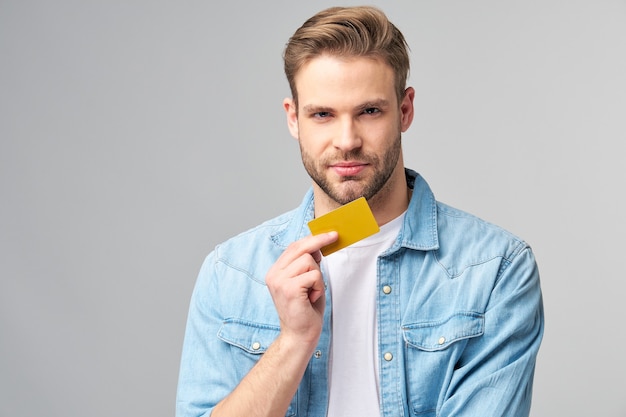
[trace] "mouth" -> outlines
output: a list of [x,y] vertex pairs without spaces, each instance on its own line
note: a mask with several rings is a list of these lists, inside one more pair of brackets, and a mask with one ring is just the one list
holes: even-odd
[[351,176],[355,176],[361,173],[368,165],[368,164],[364,162],[352,161],[343,161],[330,165],[330,169],[331,169],[338,175],[342,177]]

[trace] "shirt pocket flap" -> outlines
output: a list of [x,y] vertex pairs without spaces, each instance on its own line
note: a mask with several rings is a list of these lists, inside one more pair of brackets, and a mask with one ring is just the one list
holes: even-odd
[[436,351],[445,349],[457,341],[482,335],[484,332],[484,316],[481,314],[470,312],[456,314],[444,320],[432,322],[425,322],[412,324],[403,326],[404,339],[406,343],[416,348],[426,351]]
[[269,346],[278,336],[280,332],[280,328],[275,326],[250,322],[234,319],[227,319],[223,323],[218,332],[218,337],[225,342],[231,345],[236,346],[249,353],[256,354],[261,354],[265,352]]

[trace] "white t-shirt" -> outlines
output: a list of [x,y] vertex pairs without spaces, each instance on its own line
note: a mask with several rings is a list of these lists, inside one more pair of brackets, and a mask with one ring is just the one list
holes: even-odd
[[404,214],[380,228],[380,232],[324,258],[322,264],[328,277],[332,300],[332,329],[329,378],[330,391],[328,417],[370,416],[379,416],[380,407],[378,385],[379,367],[376,318],[377,257],[395,243],[404,218]]

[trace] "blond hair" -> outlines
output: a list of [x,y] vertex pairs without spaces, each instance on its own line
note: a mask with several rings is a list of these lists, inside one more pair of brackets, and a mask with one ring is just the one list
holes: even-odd
[[349,57],[371,57],[380,58],[393,69],[396,93],[399,103],[403,98],[410,66],[409,61],[408,46],[402,33],[391,23],[383,12],[375,7],[365,6],[361,7],[334,7],[323,10],[306,21],[294,34],[289,40],[284,51],[284,68],[294,101],[297,103],[297,91],[294,78],[302,66],[312,59],[323,54],[328,54]]

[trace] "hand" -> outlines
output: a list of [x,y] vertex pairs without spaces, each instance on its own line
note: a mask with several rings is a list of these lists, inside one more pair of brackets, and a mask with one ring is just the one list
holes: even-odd
[[325,287],[319,264],[322,258],[321,248],[337,240],[338,235],[335,231],[329,233],[306,237],[293,243],[287,248],[270,269],[266,277],[266,281],[280,319],[282,337],[292,336],[299,340],[315,345],[322,330],[325,301]]

